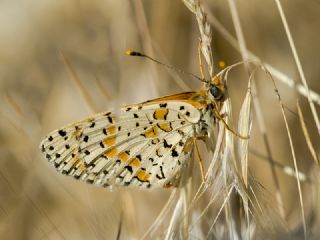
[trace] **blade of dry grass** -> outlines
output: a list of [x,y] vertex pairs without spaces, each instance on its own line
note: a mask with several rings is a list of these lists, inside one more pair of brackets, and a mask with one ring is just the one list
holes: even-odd
[[17,102],[9,93],[5,93],[5,97],[7,101],[12,108],[13,109],[14,109],[17,114],[21,117],[22,116],[22,112],[21,108]]
[[304,232],[304,238],[307,239],[307,230],[305,216],[303,200],[301,186],[299,179],[299,172],[297,164],[297,161],[293,144],[291,133],[285,113],[285,109],[282,102],[279,92],[276,86],[275,81],[272,76],[271,73],[266,70],[266,73],[269,75],[274,87],[275,92],[277,96],[281,111],[284,121],[287,133],[291,151],[292,156],[295,169],[295,171],[297,183],[299,195],[299,199],[301,210],[302,221]]
[[[295,170],[289,166],[283,164],[275,160],[273,162],[274,166],[281,169],[285,174],[289,176],[296,177],[295,174]],[[307,175],[300,171],[299,170],[298,176],[300,181],[303,182],[305,181],[309,183],[312,183],[316,184],[316,182],[315,182],[308,177]],[[267,156],[265,156],[262,154],[258,152],[253,149],[249,149],[249,152],[255,156],[261,158],[262,160],[269,161]]]
[[95,78],[95,82],[97,86],[97,88],[100,92],[101,94],[107,101],[111,101],[112,99],[108,92],[108,91],[104,85],[103,87],[103,85],[100,80],[100,78],[99,80],[96,76]]
[[210,235],[210,233],[212,230],[218,219],[218,218],[220,215],[226,204],[227,204],[231,194],[234,188],[232,185],[229,190],[227,191],[229,192],[226,192],[224,201],[219,209],[218,213],[217,213],[215,218],[211,225],[210,229],[208,231],[206,238],[208,239]]
[[315,149],[311,140],[310,137],[307,127],[305,123],[303,115],[299,102],[296,103],[300,122],[307,145],[315,163],[315,164],[319,166],[320,162],[319,163],[319,158],[317,156]]
[[[238,125],[239,133],[243,136],[249,136],[250,134],[252,122],[251,121],[251,86],[250,88],[251,79],[249,79],[248,84],[248,90],[242,105],[239,116]],[[246,187],[248,187],[248,153],[249,155],[248,149],[249,139],[239,139],[239,145],[238,147],[240,159],[242,170],[242,176],[243,176]],[[255,73],[252,73],[252,77],[253,75]]]
[[[2,108],[1,110],[0,108],[0,115],[2,119],[4,119],[15,129],[17,133],[21,134],[26,138],[28,143],[30,143],[34,140],[26,130],[26,129],[17,123],[17,121],[15,121],[11,120],[15,118],[15,116],[8,116],[8,114],[4,113]],[[13,109],[15,112],[15,108],[13,106],[9,105],[9,107]],[[18,117],[20,118],[19,114]]]
[[[181,215],[182,215],[183,201],[182,202],[179,198],[175,207],[171,218],[169,224],[166,235],[164,239],[167,240],[173,239],[173,235],[175,234],[175,231],[174,231],[177,224],[177,222]],[[181,199],[181,196],[180,197]]]
[[96,105],[88,92],[85,87],[82,83],[78,75],[74,69],[73,69],[72,65],[68,59],[65,56],[62,51],[59,51],[60,54],[68,72],[69,72],[71,78],[80,91],[81,95],[85,101],[85,102],[88,106],[91,113],[96,113],[98,110]]
[[[249,57],[250,60],[257,62],[261,62],[261,64],[265,66],[276,79],[282,82],[288,86],[295,89],[295,90],[303,96],[306,97],[310,96],[310,99],[317,104],[320,105],[320,94],[319,94],[314,91],[310,89],[307,91],[305,87],[292,79],[290,77],[274,67],[270,64],[266,62],[261,60],[258,56],[247,50]],[[228,43],[238,51],[240,52],[240,50],[237,39],[234,37],[232,35],[216,17],[210,12],[208,12],[208,20],[217,31],[225,38]]]
[[311,110],[314,119],[318,130],[318,134],[320,135],[320,123],[318,115],[313,102],[312,101],[310,96],[309,89],[305,75],[295,46],[286,18],[281,4],[280,0],[274,0],[276,4],[283,24],[289,43],[298,71],[301,80],[307,92],[307,97]]
[[[234,0],[230,0],[228,1],[232,18],[236,33],[239,44],[240,51],[244,64],[247,74],[250,75],[250,66],[246,63],[249,59],[249,55],[247,49],[238,13],[235,2]],[[252,75],[252,85],[253,105],[254,107],[259,129],[263,137],[265,147],[267,148],[268,159],[273,159],[272,157],[269,139],[268,140],[267,134],[266,127],[263,116],[262,111],[261,105],[259,100],[255,83],[254,75]],[[280,211],[282,217],[285,218],[285,215],[283,207],[283,201],[281,193],[280,188],[279,180],[274,167],[272,161],[269,162],[273,178],[272,177],[276,190],[276,196],[278,203],[278,207]]]
[[[181,178],[178,189],[179,197],[175,207],[174,212],[172,215],[165,239],[175,239],[178,233],[182,239],[188,239],[189,218],[191,205],[192,179],[193,160],[190,162],[181,174]],[[191,158],[193,158],[193,153]]]
[[197,223],[201,220],[200,219],[204,217],[205,213],[206,213],[210,210],[209,209],[216,200],[220,193],[216,192],[218,193],[213,193],[214,195],[210,197],[210,201],[209,202],[202,211],[199,215],[197,219],[195,220],[194,221],[192,225],[191,225],[189,229],[190,229],[191,232],[191,230],[196,224]]

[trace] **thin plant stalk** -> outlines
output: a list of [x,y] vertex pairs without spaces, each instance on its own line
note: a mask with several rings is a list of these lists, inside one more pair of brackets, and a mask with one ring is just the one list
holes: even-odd
[[[242,57],[247,74],[250,74],[250,68],[247,62],[249,59],[249,55],[247,51],[246,42],[243,33],[236,5],[234,0],[228,0],[229,5],[231,14],[235,29],[239,45],[240,52]],[[254,75],[252,75],[253,79],[252,80],[252,86],[253,104],[257,118],[258,126],[262,135],[263,135],[264,144],[267,150],[268,159],[273,160],[272,156],[271,151],[264,120],[263,115],[261,109],[261,105],[259,100],[257,96],[257,92]],[[273,164],[273,161],[269,161],[273,178],[272,178],[274,182],[276,190],[276,197],[278,202],[278,206],[280,213],[283,218],[285,217],[283,206],[283,202],[280,189],[280,185],[278,177],[276,174],[275,167]]]
[[[271,65],[271,64],[261,60],[258,56],[247,50],[249,57],[251,61],[259,62],[268,69],[273,76],[278,80],[290,87],[294,89],[300,94],[305,97],[309,96],[312,101],[320,106],[320,94],[310,89],[307,92],[307,90],[302,84],[296,83],[296,81],[292,79],[287,75]],[[210,12],[208,12],[208,20],[214,27],[224,38],[228,43],[238,51],[240,51],[237,39],[233,37],[231,33],[225,28],[221,22],[219,22],[217,18]]]
[[307,92],[307,97],[311,110],[313,117],[315,121],[318,132],[319,136],[320,134],[320,123],[318,115],[315,108],[314,104],[310,98],[309,89],[305,75],[295,46],[286,18],[281,4],[280,0],[274,0],[276,4],[283,24],[289,43],[298,71],[301,80]]

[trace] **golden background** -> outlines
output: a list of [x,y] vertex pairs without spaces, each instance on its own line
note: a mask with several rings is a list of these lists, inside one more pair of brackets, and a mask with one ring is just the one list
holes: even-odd
[[[117,112],[121,105],[138,102],[201,87],[201,83],[186,75],[182,75],[144,59],[126,56],[124,51],[131,49],[141,51],[159,60],[189,72],[200,75],[197,54],[199,31],[194,15],[180,1],[154,0],[62,1],[47,0],[37,1],[4,1],[0,2],[0,219],[0,239],[115,239],[121,221],[121,239],[138,239],[146,231],[165,203],[171,190],[144,191],[124,188],[110,191],[85,184],[59,174],[41,157],[38,146],[45,134],[68,123],[90,116],[95,112],[110,110]],[[240,0],[237,5],[248,49],[260,58],[283,72],[295,81],[300,82],[298,74],[279,14],[273,1]],[[320,93],[319,70],[320,56],[319,45],[320,3],[315,1],[282,1],[287,18],[310,88]],[[260,72],[258,83],[258,93],[274,160],[293,167],[293,163],[285,127],[271,81]],[[296,180],[277,169],[289,227],[297,238],[303,236]],[[278,81],[277,85],[285,106],[296,112],[296,101],[300,101],[311,137],[319,157],[319,138],[306,100],[292,88]],[[312,176],[313,161],[304,139],[297,115],[287,112],[300,171]],[[313,201],[319,190],[316,183],[302,183],[308,230],[319,235],[319,202]],[[213,27],[213,54],[215,62],[222,60],[228,65],[241,61],[240,53],[230,45],[217,28]],[[239,67],[230,75],[228,87],[233,105],[235,119],[245,94],[248,78],[243,68]],[[203,5],[210,23],[213,15],[234,37],[235,33],[227,1],[205,1]],[[250,159],[250,172],[271,194],[275,191],[268,162],[251,154]],[[265,156],[266,152],[254,118],[250,149]],[[70,63],[80,82],[76,81],[63,61],[62,53]],[[196,163],[194,173],[198,178],[200,173]]]

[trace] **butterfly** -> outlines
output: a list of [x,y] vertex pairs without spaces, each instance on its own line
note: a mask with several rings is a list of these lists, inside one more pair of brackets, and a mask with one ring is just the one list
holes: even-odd
[[[180,93],[122,107],[118,115],[108,112],[104,112],[60,128],[48,134],[40,144],[41,151],[46,159],[55,167],[57,171],[65,175],[71,176],[82,181],[103,187],[116,186],[135,186],[145,188],[169,187],[178,185],[182,171],[191,157],[196,139],[205,139],[210,138],[210,131],[217,121],[223,119],[219,112],[219,104],[225,100],[225,86],[218,75],[209,80],[203,80],[204,84],[198,91]],[[131,52],[131,55],[140,54],[136,52]]]

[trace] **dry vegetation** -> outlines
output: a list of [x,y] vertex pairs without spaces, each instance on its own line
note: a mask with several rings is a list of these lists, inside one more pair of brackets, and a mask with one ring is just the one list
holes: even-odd
[[[202,1],[203,12],[192,0],[177,1],[161,0],[55,1],[51,0],[25,1],[1,1],[0,6],[0,230],[0,239],[139,239],[143,237],[147,239],[215,239],[285,239],[316,239],[320,238],[319,169],[319,133],[306,96],[315,104],[315,111],[320,112],[319,49],[320,35],[317,30],[320,23],[320,5],[318,1],[282,1],[284,11],[311,93],[307,95],[298,69],[275,1],[234,0],[224,1]],[[65,124],[107,109],[117,111],[122,104],[139,102],[161,96],[198,88],[201,83],[190,76],[181,75],[144,59],[127,57],[124,53],[128,49],[139,50],[174,66],[199,75],[197,49],[200,35],[202,41],[203,61],[211,65],[210,52],[212,48],[212,71],[206,63],[207,76],[220,70],[217,63],[222,60],[231,65],[245,60],[245,64],[232,69],[227,78],[235,128],[239,123],[241,133],[246,134],[252,121],[249,144],[225,131],[223,125],[217,126],[216,141],[212,142],[209,151],[200,143],[200,149],[208,175],[206,185],[200,187],[200,171],[196,161],[192,162],[183,187],[173,190],[144,191],[127,188],[108,190],[87,185],[56,173],[40,155],[37,145],[46,133]],[[283,105],[279,103],[272,79],[257,62],[262,62],[274,77]],[[225,104],[224,111],[230,114],[230,105]],[[296,172],[305,173],[297,182]],[[198,27],[205,26],[201,35]],[[147,231],[155,220],[152,231]],[[255,65],[246,61],[255,59]],[[252,84],[248,92],[248,79]],[[290,142],[286,123],[290,130]],[[311,138],[305,138],[307,130]],[[299,101],[301,111],[296,107]]]

